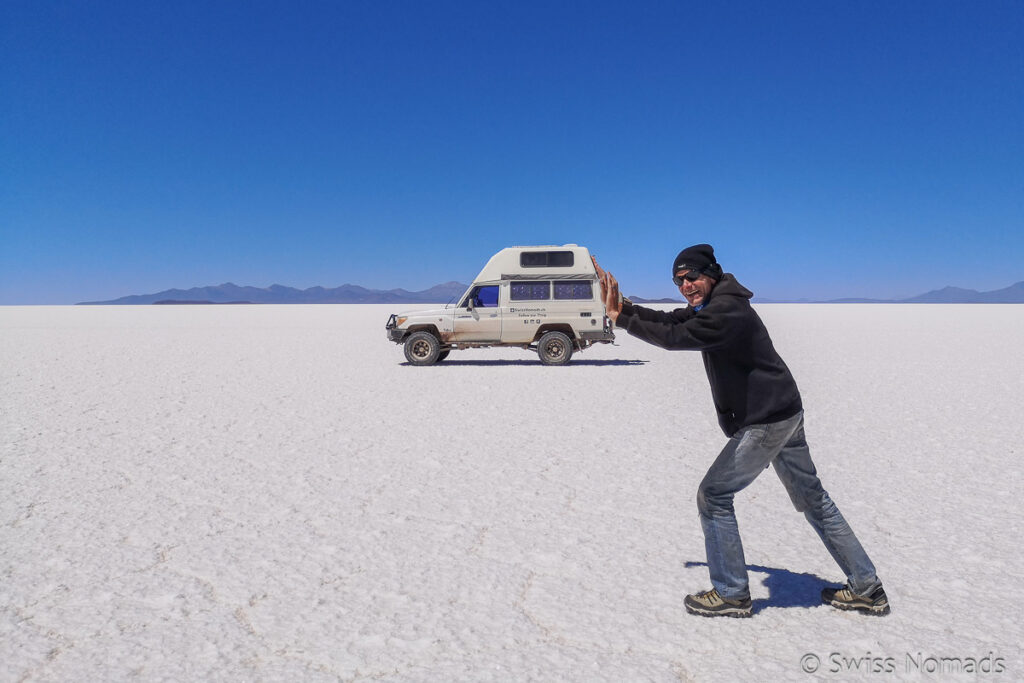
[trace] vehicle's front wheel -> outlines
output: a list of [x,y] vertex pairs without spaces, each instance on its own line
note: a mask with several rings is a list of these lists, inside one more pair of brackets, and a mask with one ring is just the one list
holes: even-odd
[[556,331],[549,331],[540,338],[538,345],[538,354],[542,363],[548,365],[563,365],[569,362],[573,351],[573,347],[572,342],[568,336],[562,332]]
[[441,349],[439,339],[429,332],[422,331],[411,334],[404,342],[404,353],[410,364],[420,366],[433,364],[439,360]]
[[444,349],[442,350],[441,350],[437,358],[437,362],[443,361],[446,357],[447,358],[449,354],[451,349]]

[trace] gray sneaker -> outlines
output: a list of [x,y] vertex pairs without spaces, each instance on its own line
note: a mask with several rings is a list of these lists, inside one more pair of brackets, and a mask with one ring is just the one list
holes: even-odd
[[840,588],[825,588],[822,592],[822,602],[842,610],[857,611],[876,616],[883,616],[890,613],[890,607],[884,589],[880,586],[873,591],[869,596],[864,596],[853,593],[848,586],[848,584]]
[[725,616],[737,618],[746,618],[752,616],[752,603],[749,597],[743,600],[729,600],[722,598],[715,588],[708,591],[695,594],[687,595],[684,601],[684,605],[688,613],[704,616]]

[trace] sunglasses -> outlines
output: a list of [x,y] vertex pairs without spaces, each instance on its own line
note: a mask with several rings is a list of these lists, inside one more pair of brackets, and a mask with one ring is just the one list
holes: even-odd
[[[699,279],[704,272],[702,269],[691,268],[682,276],[677,275],[673,276],[673,283],[677,286],[682,286],[685,281],[694,282]],[[681,270],[687,266],[685,266],[679,269]]]

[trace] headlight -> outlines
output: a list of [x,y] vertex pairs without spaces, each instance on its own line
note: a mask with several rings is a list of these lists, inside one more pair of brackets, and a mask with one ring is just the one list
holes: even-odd
[[400,326],[405,323],[405,321],[409,318],[407,317],[397,317],[396,322],[396,326]]

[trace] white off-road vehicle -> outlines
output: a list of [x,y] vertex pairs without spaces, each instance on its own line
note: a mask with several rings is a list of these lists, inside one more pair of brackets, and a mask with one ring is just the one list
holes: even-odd
[[567,364],[575,350],[582,350],[594,343],[614,342],[613,325],[606,315],[597,274],[588,249],[572,244],[560,246],[506,247],[491,258],[458,303],[441,309],[392,314],[386,325],[387,339],[403,345],[406,358],[412,365],[430,365],[446,358],[451,350],[495,346],[514,346],[537,351],[542,363],[549,365]]

